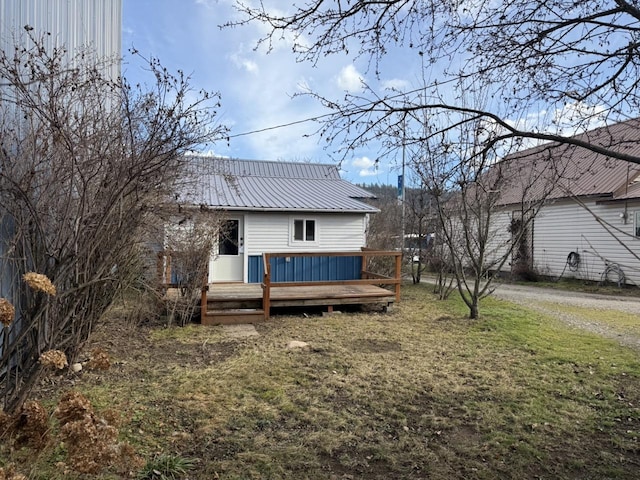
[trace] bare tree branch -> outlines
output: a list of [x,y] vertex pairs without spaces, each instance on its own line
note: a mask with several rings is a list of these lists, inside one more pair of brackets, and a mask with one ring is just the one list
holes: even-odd
[[[169,73],[155,58],[147,61],[156,83],[149,92],[108,77],[109,61],[94,58],[84,52],[72,57],[61,48],[49,52],[36,37],[31,36],[12,51],[0,51],[0,148],[0,286],[16,308],[16,320],[0,332],[0,393],[5,409],[12,410],[19,406],[42,371],[37,359],[44,350],[62,349],[72,361],[119,290],[125,289],[146,272],[150,225],[163,221],[159,215],[183,180],[184,152],[226,136],[226,129],[214,121],[220,98],[217,93],[193,93],[187,76]],[[21,278],[26,272],[36,272],[47,277],[57,289],[55,297],[32,290]]]

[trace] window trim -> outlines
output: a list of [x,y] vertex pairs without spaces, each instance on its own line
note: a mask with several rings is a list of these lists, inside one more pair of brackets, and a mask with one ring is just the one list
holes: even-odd
[[634,237],[636,238],[640,238],[640,210],[636,210],[635,212],[634,210]]
[[[319,233],[319,223],[316,217],[300,216],[296,215],[290,217],[289,224],[289,245],[296,245],[300,246],[305,245],[313,246],[318,245]],[[303,238],[299,240],[295,238],[296,230],[296,222],[300,221],[303,222],[302,234]],[[313,222],[313,228],[314,240],[306,240],[308,233],[309,222]]]

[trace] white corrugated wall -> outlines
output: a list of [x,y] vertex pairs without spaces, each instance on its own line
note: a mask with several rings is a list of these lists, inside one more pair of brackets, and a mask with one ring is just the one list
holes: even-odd
[[[0,49],[12,51],[18,40],[24,41],[24,29],[26,25],[33,28],[32,32],[38,36],[45,35],[49,40],[49,46],[65,46],[72,56],[78,48],[89,47],[101,58],[106,57],[117,59],[113,64],[111,71],[111,78],[116,79],[120,76],[122,13],[122,0],[0,0]],[[12,297],[13,278],[10,274],[10,269],[0,261],[0,296]],[[2,240],[9,232],[4,228],[0,228],[0,257],[2,257],[6,246]],[[7,219],[5,219],[1,227],[6,227]]]
[[[511,240],[511,235],[509,228],[511,223],[512,211],[502,211],[498,210],[492,213],[492,219],[489,237],[489,244],[487,250],[487,258],[497,262],[507,253]],[[511,267],[511,257],[509,257],[502,267],[502,271],[510,271]]]
[[[65,46],[70,53],[82,47],[88,47],[94,50],[99,57],[112,57],[121,58],[122,54],[121,42],[122,20],[122,0],[0,0],[0,44],[3,49],[10,48],[14,45],[16,36],[23,34],[25,25],[32,27],[34,33],[41,34],[50,33],[50,46]],[[112,74],[115,78],[120,75],[119,61],[115,63]]]

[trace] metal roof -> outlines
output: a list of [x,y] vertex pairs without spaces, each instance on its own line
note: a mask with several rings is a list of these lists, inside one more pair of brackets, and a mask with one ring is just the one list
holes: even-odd
[[380,210],[359,200],[376,198],[371,193],[340,178],[339,171],[335,165],[325,164],[301,163],[226,159],[194,156],[189,158],[189,166],[194,182],[189,192],[184,192],[180,199],[182,202],[229,210],[268,211],[346,212],[353,213],[373,213]]
[[[640,198],[640,190],[635,184],[640,174],[640,165],[606,156],[578,146],[551,142],[510,155],[489,170],[489,174],[498,172],[505,180],[500,186],[500,205],[518,204],[524,199],[534,200],[539,198],[556,199],[578,196],[592,196],[615,200],[626,198]],[[640,118],[605,127],[601,127],[578,135],[573,138],[620,152],[629,155],[640,157]]]

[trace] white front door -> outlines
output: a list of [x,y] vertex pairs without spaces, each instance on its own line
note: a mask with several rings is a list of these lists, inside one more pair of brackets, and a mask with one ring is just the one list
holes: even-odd
[[211,260],[209,271],[210,273],[209,282],[242,282],[244,279],[244,232],[243,217],[231,217],[224,221],[219,236],[213,259]]

